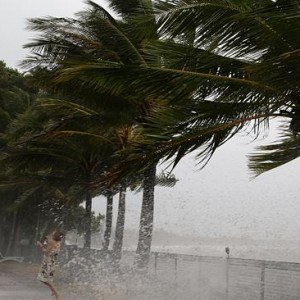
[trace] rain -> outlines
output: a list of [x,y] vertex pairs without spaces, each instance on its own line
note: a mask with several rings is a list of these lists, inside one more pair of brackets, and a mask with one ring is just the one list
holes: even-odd
[[300,226],[299,177],[296,171],[299,164],[300,101],[299,86],[299,1],[191,1],[53,0],[35,1],[0,0],[0,115],[0,300],[36,299],[145,300],[171,300],[300,299]]

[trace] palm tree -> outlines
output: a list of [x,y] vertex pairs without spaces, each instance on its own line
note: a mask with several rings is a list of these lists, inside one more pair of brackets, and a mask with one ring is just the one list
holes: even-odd
[[[24,76],[16,70],[6,67],[5,62],[0,61],[0,120],[0,160],[3,156],[3,152],[7,147],[8,139],[7,141],[6,131],[17,115],[25,111],[33,101],[37,92],[35,88],[29,84],[27,76]],[[20,225],[19,211],[11,209],[11,204],[15,198],[18,198],[21,192],[19,189],[6,189],[1,192],[1,198],[3,199],[1,207],[1,212],[0,233],[1,231],[0,247],[6,254],[15,248],[14,246],[15,236],[19,231]],[[7,179],[7,170],[2,168],[0,179],[1,181]],[[11,230],[9,235],[10,239],[6,239],[5,232],[8,226]]]
[[118,213],[116,226],[114,243],[113,246],[113,256],[116,261],[120,260],[123,243],[124,230],[125,226],[125,218],[126,204],[125,200],[126,196],[126,191],[127,185],[126,187],[126,182],[122,182],[124,183],[120,185],[119,196],[119,198]]
[[[97,88],[93,82],[97,76],[93,78],[87,86],[82,78],[90,75],[83,70],[94,64],[102,65],[103,63],[128,65],[128,67],[138,65],[147,65],[147,60],[140,48],[142,43],[145,39],[157,37],[154,17],[141,38],[140,28],[134,26],[132,16],[137,13],[148,14],[152,6],[151,1],[132,1],[126,5],[123,1],[111,1],[111,6],[122,15],[122,20],[115,19],[101,7],[89,0],[90,9],[79,14],[77,19],[52,18],[44,19],[35,19],[30,21],[30,29],[41,32],[40,38],[26,46],[37,52],[24,63],[29,65],[36,75],[40,86],[49,90],[49,86],[63,95],[73,96],[77,101],[91,104],[100,106],[103,110],[111,115],[117,114],[124,124],[131,125],[145,118],[151,109],[151,101],[147,95],[132,94],[129,88],[121,94],[109,91],[106,87]],[[144,202],[154,202],[154,193],[146,189],[144,195]],[[81,71],[81,75],[72,78],[63,72],[75,68]],[[141,232],[149,231],[147,235],[152,236],[152,225],[143,226],[145,222],[141,222]],[[155,182],[155,163],[151,168],[152,172],[148,172],[153,178],[148,182]],[[143,205],[144,209],[153,209],[153,205]],[[114,85],[113,81],[109,82],[109,77],[105,77],[108,85]],[[153,218],[148,218],[148,222],[152,222]]]
[[106,204],[105,224],[104,241],[102,246],[102,250],[107,251],[109,247],[111,236],[112,227],[113,207],[113,192],[110,190],[106,190],[102,193],[106,196],[107,201]]
[[[149,168],[145,172],[129,176],[120,183],[119,204],[115,240],[113,246],[113,257],[118,267],[118,262],[122,255],[121,251],[122,251],[123,240],[125,220],[125,200],[127,185],[132,190],[138,191],[143,190],[143,200],[148,199],[144,194],[154,193],[154,187],[157,185],[167,187],[173,187],[176,183],[178,181],[173,174],[168,174],[162,173],[157,176],[152,173],[150,177],[146,172],[153,170]],[[140,228],[144,228],[148,229],[139,232],[138,252],[137,261],[136,259],[137,266],[141,267],[148,263],[148,261],[150,254],[152,235],[148,233],[153,231],[153,210],[154,212],[153,202],[147,202],[143,201],[142,205],[140,223]],[[154,178],[154,182],[149,180],[150,179]]]
[[[276,151],[292,143],[297,144],[297,135],[300,131],[299,120],[299,107],[300,103],[299,84],[299,39],[297,38],[300,22],[298,17],[300,9],[298,1],[209,1],[194,0],[190,1],[158,2],[155,8],[156,17],[160,26],[160,33],[171,40],[149,45],[147,52],[151,54],[164,53],[165,68],[156,74],[158,80],[164,81],[166,92],[179,90],[172,86],[172,80],[185,85],[185,90],[180,92],[180,97],[187,99],[192,92],[192,111],[186,111],[186,115],[179,114],[182,118],[175,117],[166,121],[163,116],[156,115],[150,121],[167,127],[165,134],[161,134],[162,145],[157,151],[157,155],[152,154],[153,159],[163,152],[169,157],[175,156],[175,165],[185,154],[200,148],[199,157],[202,158],[213,153],[215,149],[247,125],[252,126],[253,131],[259,133],[263,122],[268,126],[268,119],[275,117],[287,117],[291,134],[286,131],[284,141],[272,146],[268,146],[260,149],[273,151],[274,163],[284,153]],[[186,37],[193,37],[192,45],[183,43]],[[260,161],[259,156],[254,156],[251,165],[255,169],[255,163]],[[181,101],[175,91],[172,101]],[[174,116],[178,116],[178,108],[175,108]],[[199,147],[204,144],[205,148]]]
[[[133,86],[145,90],[150,94],[156,94],[159,82],[164,82],[163,95],[178,103],[184,100],[184,107],[187,103],[194,102],[193,110],[187,113],[183,119],[174,118],[166,122],[163,113],[161,118],[151,121],[159,125],[165,125],[168,130],[161,135],[163,144],[158,148],[156,144],[150,152],[156,148],[156,155],[152,154],[153,160],[163,153],[169,157],[176,155],[175,164],[186,154],[197,149],[206,144],[207,148],[202,148],[199,157],[204,157],[213,153],[215,149],[243,128],[249,124],[259,132],[262,122],[266,123],[270,117],[284,116],[291,119],[291,129],[298,133],[299,81],[299,63],[298,54],[299,44],[296,36],[300,18],[296,17],[299,10],[298,1],[239,1],[212,1],[198,1],[159,2],[155,10],[161,33],[171,40],[158,42],[145,49],[151,57],[164,56],[164,68],[160,70],[147,67],[147,71],[138,69],[140,81]],[[183,44],[186,36],[195,40],[192,44]],[[150,75],[156,75],[150,86],[148,79]]]
[[[109,169],[109,158],[113,152],[113,144],[106,141],[101,143],[98,138],[96,141],[89,136],[73,137],[64,138],[55,136],[51,138],[47,135],[33,141],[27,142],[26,145],[10,148],[6,158],[2,158],[2,163],[15,168],[14,174],[19,177],[28,178],[39,178],[44,181],[46,180],[54,185],[70,188],[77,185],[77,195],[80,199],[85,199],[86,206],[85,231],[85,247],[90,249],[91,241],[92,200],[93,195],[101,194],[101,186],[99,186],[99,178]],[[63,135],[62,131],[56,133]]]
[[[299,2],[294,0],[288,1],[218,1],[188,0],[184,1],[157,1],[153,7],[160,34],[164,39],[146,44],[143,49],[149,61],[162,57],[162,69],[152,65],[132,67],[125,80],[120,77],[122,69],[120,65],[105,65],[106,69],[98,67],[98,86],[104,85],[106,75],[115,79],[115,85],[110,91],[125,89],[128,85],[140,94],[144,93],[153,98],[160,96],[168,100],[172,105],[147,117],[149,129],[142,144],[134,147],[138,158],[130,161],[138,166],[153,163],[160,157],[172,158],[175,166],[184,155],[196,150],[198,158],[206,162],[218,147],[247,126],[257,134],[268,127],[269,118],[282,117],[287,118],[292,136],[297,136],[300,130],[299,119],[299,41],[297,37],[299,28]],[[272,151],[284,147],[283,143],[261,149]],[[85,71],[91,75],[95,72],[96,66],[91,65]],[[297,143],[297,139],[291,140],[287,135],[284,144]],[[141,25],[147,24],[148,19],[135,21]],[[78,70],[69,70],[71,74],[78,74]],[[255,156],[253,163],[260,160]],[[160,82],[164,83],[163,89]]]
[[[133,145],[134,153],[128,160],[135,162],[139,169],[153,168],[162,157],[175,158],[175,165],[187,153],[200,149],[198,156],[205,159],[210,157],[217,148],[246,126],[251,124],[258,132],[263,121],[267,126],[268,118],[280,115],[293,115],[292,127],[297,128],[298,85],[299,79],[297,69],[298,45],[295,35],[299,27],[297,13],[299,9],[297,1],[282,2],[260,1],[216,1],[188,0],[184,1],[161,1],[156,3],[153,8],[150,1],[145,1],[141,15],[137,6],[133,15],[127,5],[122,6],[120,1],[113,1],[113,7],[124,10],[121,21],[115,19],[100,7],[92,3],[92,19],[90,12],[83,13],[80,20],[56,19],[36,19],[31,22],[31,28],[47,35],[47,39],[41,38],[28,46],[39,53],[27,62],[39,67],[51,66],[50,71],[39,70],[41,85],[50,85],[62,93],[77,84],[76,94],[86,100],[86,95],[113,96],[114,103],[125,100],[132,112],[143,111],[142,117],[139,117],[146,138],[141,145]],[[145,229],[151,236],[151,227],[149,223]],[[149,188],[149,193],[145,193],[152,203],[151,197],[152,193]],[[154,207],[145,203],[145,207]]]

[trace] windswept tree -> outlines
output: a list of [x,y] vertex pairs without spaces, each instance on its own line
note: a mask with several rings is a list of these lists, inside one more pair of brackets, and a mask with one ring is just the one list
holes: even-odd
[[[141,48],[144,41],[157,38],[156,26],[154,16],[143,33],[132,18],[136,14],[143,15],[151,13],[152,1],[134,1],[125,4],[124,1],[111,1],[111,6],[122,18],[116,19],[101,7],[90,0],[88,9],[78,14],[76,19],[58,18],[34,19],[29,21],[29,29],[40,32],[40,36],[27,46],[34,54],[23,63],[34,73],[39,86],[48,91],[58,92],[61,97],[68,97],[81,104],[101,108],[106,116],[107,123],[113,119],[126,126],[135,126],[138,122],[141,129],[143,126],[143,122],[152,109],[153,100],[144,93],[140,94],[129,88],[118,93],[118,82],[111,81],[108,73],[105,77],[106,84],[98,84],[98,75],[94,68],[102,69],[105,64],[110,71],[112,65],[124,65],[123,79],[127,76],[126,72],[136,65],[147,66],[147,57]],[[152,233],[155,173],[157,161],[144,168],[145,184],[139,243],[143,247],[138,247],[138,256],[143,251],[147,253],[146,257],[149,257]],[[115,85],[115,91],[110,90]],[[74,70],[78,70],[75,76]],[[156,64],[160,64],[159,59]]]
[[[12,120],[19,114],[25,111],[29,107],[33,100],[37,92],[37,91],[30,83],[29,78],[24,76],[16,70],[6,67],[6,64],[2,61],[0,61],[0,131],[2,135]],[[1,146],[4,144],[1,140]]]
[[[121,259],[122,253],[123,237],[124,233],[125,217],[125,204],[126,190],[128,186],[132,191],[135,190],[136,192],[143,191],[147,188],[150,184],[154,186],[173,187],[176,183],[178,181],[173,174],[160,173],[159,175],[155,176],[154,182],[149,183],[145,183],[146,179],[144,176],[144,172],[140,172],[133,175],[128,176],[121,182],[119,196],[119,204],[117,222],[114,244],[113,245],[113,257],[117,260]],[[143,212],[148,210],[142,207],[141,223],[142,219],[145,224],[147,219],[144,220]],[[146,237],[149,239],[144,242],[148,242],[149,249],[151,245],[151,237],[150,235]],[[141,257],[141,258],[144,263],[147,258]],[[138,246],[141,247],[141,243],[138,243]]]
[[[20,114],[26,110],[31,104],[36,96],[37,91],[29,82],[28,77],[24,76],[16,70],[7,67],[3,61],[0,61],[0,161],[3,156],[3,152],[7,149],[8,140],[6,134],[9,127],[18,114]],[[0,248],[4,253],[13,250],[14,246],[15,234],[20,223],[20,219],[16,210],[11,209],[12,202],[20,196],[22,191],[16,188],[5,188],[1,192],[0,231]],[[1,167],[0,183],[8,178],[7,169]],[[11,235],[10,239],[7,238]]]
[[34,55],[25,62],[35,73],[40,87],[76,99],[78,104],[101,106],[106,113],[106,123],[114,119],[120,123],[140,128],[143,139],[127,148],[126,162],[130,164],[132,170],[143,170],[145,176],[137,261],[141,266],[149,259],[153,221],[154,193],[154,182],[156,165],[161,158],[173,159],[175,166],[184,155],[196,150],[200,159],[207,161],[217,148],[246,126],[250,126],[258,133],[263,125],[268,126],[269,117],[286,116],[291,118],[291,129],[298,134],[299,90],[299,40],[296,36],[299,28],[299,4],[297,0],[281,1],[233,1],[214,0],[209,2],[200,0],[160,1],[110,1],[112,8],[119,13],[119,20],[93,2],[89,2],[89,9],[77,15],[76,19],[57,18],[35,19],[30,21],[30,29],[38,31],[41,35],[28,46]]
[[[65,192],[65,193],[47,180],[45,175],[39,178],[29,173],[26,179],[19,174],[14,176],[6,176],[5,180],[1,180],[0,187],[0,194],[3,201],[1,201],[1,224],[0,228],[1,232],[0,241],[0,251],[8,255],[20,255],[29,256],[34,253],[34,242],[40,239],[55,228],[60,228],[66,232],[74,230],[81,234],[85,233],[84,227],[80,225],[85,222],[86,215],[85,210],[80,204],[82,202],[76,193]],[[99,232],[103,215],[96,216],[93,212],[91,220],[91,232]],[[21,240],[26,240],[26,252],[22,252],[20,245]]]
[[[122,81],[120,77],[121,68],[115,67],[111,74],[123,89],[130,84],[132,89],[145,91],[151,98],[158,94],[172,103],[168,108],[152,114],[148,118],[149,130],[144,134],[148,138],[140,145],[136,145],[134,150],[139,158],[135,160],[133,154],[131,164],[141,165],[148,164],[163,156],[174,161],[174,167],[186,154],[196,151],[198,160],[206,163],[216,149],[237,133],[245,128],[257,134],[268,129],[268,123],[271,118],[285,119],[288,124],[281,140],[273,145],[260,148],[261,152],[253,155],[251,161],[251,168],[260,171],[274,167],[298,156],[297,151],[299,129],[299,69],[300,65],[298,32],[300,27],[298,1],[217,1],[189,0],[185,1],[156,1],[154,5],[154,14],[157,21],[159,34],[164,39],[144,44],[143,51],[148,54],[149,60],[163,57],[161,63],[163,68],[158,68],[150,64],[145,68],[141,66],[131,69],[129,74],[139,79],[129,83],[134,78],[129,76]],[[141,27],[149,21],[145,18],[136,21]]]
[[[6,151],[1,161],[2,164],[6,164],[13,174],[18,178],[29,178],[30,177],[45,180],[57,187],[68,190],[75,186],[79,200],[79,204],[84,198],[85,204],[86,216],[84,224],[85,232],[85,247],[89,248],[91,243],[92,198],[93,197],[100,194],[104,187],[100,184],[102,176],[107,173],[112,164],[111,159],[113,153],[116,148],[114,144],[113,139],[108,132],[98,135],[99,131],[99,127],[96,128],[86,122],[81,125],[74,121],[75,115],[63,124],[59,124],[62,112],[58,114],[44,103],[47,107],[46,111],[43,106],[31,110],[22,115],[13,123],[9,134],[11,141],[10,147]],[[89,131],[85,131],[88,127]],[[105,138],[105,135],[110,136]]]
[[111,239],[112,230],[113,212],[113,198],[114,194],[112,190],[111,192],[111,189],[107,189],[102,193],[106,198],[106,204],[105,223],[105,229],[103,237],[104,240],[102,244],[102,250],[106,251],[108,250]]
[[[155,13],[159,26],[159,32],[170,40],[149,45],[146,51],[153,56],[163,52],[165,68],[156,72],[157,79],[165,83],[164,89],[172,95],[176,101],[180,99],[175,91],[185,86],[179,97],[187,96],[192,93],[191,111],[183,109],[181,114],[177,107],[168,119],[164,113],[157,114],[150,120],[158,126],[166,126],[165,134],[161,134],[162,143],[155,154],[155,145],[150,156],[159,156],[163,153],[175,158],[175,164],[186,154],[196,150],[201,159],[213,154],[215,149],[241,130],[247,127],[257,134],[268,127],[268,119],[278,117],[287,121],[289,130],[284,131],[285,136],[282,141],[272,146],[262,147],[262,156],[254,154],[250,168],[255,168],[255,163],[265,161],[265,167],[270,168],[267,157],[274,162],[273,167],[277,166],[279,157],[284,157],[283,149],[289,150],[287,154],[290,159],[297,156],[295,151],[291,156],[291,149],[297,149],[297,138],[300,131],[299,122],[299,80],[300,68],[298,31],[300,27],[299,11],[300,13],[299,1],[209,1],[193,0],[191,1],[159,1],[155,6]],[[177,81],[178,88],[169,85],[173,81]],[[269,150],[271,155],[263,157]],[[193,38],[193,43],[185,43]],[[289,160],[283,158],[282,163]]]

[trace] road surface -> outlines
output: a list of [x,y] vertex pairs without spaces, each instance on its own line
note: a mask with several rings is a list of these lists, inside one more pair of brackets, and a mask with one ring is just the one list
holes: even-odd
[[[0,263],[0,300],[48,300],[53,299],[50,290],[44,284],[40,282],[35,279],[37,272],[39,266],[26,264],[23,263],[21,264],[13,262],[6,262],[4,263]],[[59,286],[59,291],[62,296],[62,300],[89,300],[90,298],[86,296],[76,294],[71,291],[67,287]]]

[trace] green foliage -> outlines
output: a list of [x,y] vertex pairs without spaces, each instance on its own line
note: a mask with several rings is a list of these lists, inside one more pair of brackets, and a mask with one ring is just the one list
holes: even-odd
[[34,98],[36,93],[36,89],[32,85],[30,81],[29,77],[24,76],[17,71],[7,67],[3,61],[0,61],[0,146],[4,146],[7,140],[5,134],[4,134],[8,127],[11,121],[19,114],[25,111],[29,106],[32,102]]
[[[131,166],[135,164],[137,169],[163,158],[173,159],[175,165],[188,153],[198,150],[197,156],[201,162],[206,163],[216,149],[241,130],[247,127],[258,134],[268,128],[269,118],[280,115],[291,118],[291,129],[300,131],[299,121],[299,40],[297,36],[299,28],[299,4],[297,0],[281,1],[175,0],[177,1],[138,1],[134,2],[110,1],[111,7],[120,14],[121,19],[116,19],[97,4],[90,2],[87,10],[79,14],[77,19],[58,19],[54,18],[30,20],[30,28],[40,33],[36,40],[27,46],[36,51],[35,55],[27,61],[28,66],[38,69],[47,66],[56,66],[39,78],[41,85],[51,83],[52,88],[64,92],[71,90],[77,85],[76,92],[84,94],[86,86],[90,95],[97,95],[102,98],[97,104],[109,103],[110,97],[120,103],[130,111],[139,100],[143,114],[136,119],[143,127],[143,139],[133,144],[129,154]],[[133,109],[131,116],[139,110]],[[103,94],[110,96],[102,99]]]
[[258,176],[265,172],[279,167],[296,159],[300,157],[300,138],[299,134],[295,134],[291,133],[287,126],[283,126],[281,135],[280,140],[269,145],[264,145],[256,148],[256,152],[251,154],[249,157],[249,161],[248,165],[254,176]]
[[8,124],[8,122],[18,114],[26,110],[32,101],[36,91],[30,84],[29,79],[21,74],[16,70],[10,69],[12,68],[7,68],[4,62],[0,61],[0,107],[1,111],[5,112],[10,119],[0,129],[3,132]]
[[[154,67],[143,69],[130,69],[127,85],[135,72],[140,80],[131,85],[135,90],[143,90],[152,97],[163,97],[173,103],[167,109],[150,116],[150,129],[146,134],[147,138],[143,144],[134,146],[134,151],[144,159],[136,160],[137,167],[163,156],[173,159],[175,165],[187,154],[196,150],[200,162],[206,163],[216,149],[241,130],[247,129],[257,134],[268,129],[269,117],[287,117],[290,121],[290,129],[295,134],[292,150],[297,143],[295,137],[300,133],[299,110],[299,76],[300,72],[298,31],[300,27],[299,18],[299,1],[223,1],[180,0],[176,1],[157,1],[153,7],[159,27],[159,34],[164,37],[161,41],[149,42],[144,47],[150,61],[155,62],[158,57],[162,57],[162,70]],[[115,78],[110,73],[109,77],[123,87],[119,69],[115,67]],[[294,156],[290,151],[289,158],[298,156],[298,151],[294,151]],[[274,148],[265,147],[265,155]],[[148,21],[140,19],[140,27]],[[103,77],[108,76],[108,71],[104,70]],[[284,146],[276,143],[278,150]],[[253,163],[259,160],[257,155]],[[102,77],[98,80],[102,85]],[[133,155],[131,163],[135,163]],[[192,108],[188,112],[185,108]]]
[[[224,0],[128,1],[110,0],[110,6],[119,14],[117,18],[92,1],[88,1],[87,9],[77,14],[75,18],[38,18],[29,20],[28,28],[38,33],[37,37],[25,46],[31,49],[33,54],[23,64],[31,71],[33,81],[44,91],[40,98],[23,113],[32,101],[28,78],[0,63],[0,129],[2,133],[9,129],[5,137],[10,142],[1,160],[4,172],[3,184],[20,184],[16,195],[7,190],[7,200],[19,213],[41,192],[41,186],[51,195],[50,199],[57,199],[58,190],[63,196],[60,205],[68,205],[73,215],[68,224],[74,228],[73,220],[84,218],[82,209],[79,205],[84,199],[87,191],[95,196],[110,190],[116,191],[124,182],[134,188],[140,184],[143,171],[163,159],[172,160],[174,167],[186,154],[196,151],[199,162],[205,164],[217,149],[240,131],[248,128],[257,134],[268,129],[268,122],[271,117],[287,117],[291,126],[278,143],[262,147],[251,158],[250,168],[258,173],[274,168],[299,156],[300,108],[299,79],[299,0],[273,1]],[[158,176],[156,183],[173,186],[177,180],[171,175]],[[94,216],[96,228],[101,216]],[[41,203],[48,203],[42,196]]]
[[[80,206],[72,205],[67,205],[58,201],[44,201],[39,205],[40,209],[44,223],[48,221],[48,231],[54,228],[62,228],[66,232],[76,230],[80,234],[84,234],[87,229],[85,223],[86,213],[84,207]],[[91,226],[91,231],[95,233],[100,232],[101,227],[104,216],[100,214],[96,215],[93,211],[92,215]]]

